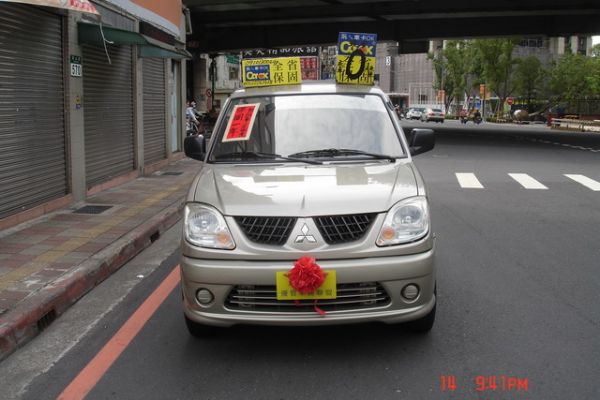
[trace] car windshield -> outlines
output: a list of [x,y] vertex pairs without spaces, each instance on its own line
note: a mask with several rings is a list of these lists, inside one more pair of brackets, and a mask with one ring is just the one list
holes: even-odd
[[440,113],[443,111],[440,109],[433,109],[432,111],[435,112]]
[[[209,162],[275,162],[317,159],[321,160],[358,159],[392,159],[405,156],[397,131],[383,99],[377,95],[365,94],[299,94],[273,96],[247,97],[234,99],[230,102],[216,135],[209,158]],[[248,119],[251,127],[241,139],[231,140],[229,121],[236,106],[254,105],[257,109],[253,120]]]

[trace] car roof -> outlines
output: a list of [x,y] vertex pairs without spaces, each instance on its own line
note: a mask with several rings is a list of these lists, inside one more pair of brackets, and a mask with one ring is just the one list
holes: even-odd
[[232,99],[245,97],[256,96],[289,95],[287,94],[326,94],[337,93],[342,94],[346,93],[351,94],[374,94],[382,96],[385,94],[380,88],[375,86],[359,85],[337,84],[333,81],[315,81],[313,82],[307,82],[297,85],[283,85],[263,87],[238,89],[231,96]]

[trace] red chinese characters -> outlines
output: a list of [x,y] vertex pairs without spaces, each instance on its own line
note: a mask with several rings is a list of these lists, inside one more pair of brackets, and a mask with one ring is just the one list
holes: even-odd
[[225,134],[223,138],[223,142],[234,141],[244,141],[249,139],[257,112],[260,104],[246,104],[244,105],[236,105],[233,110],[232,115],[227,125]]

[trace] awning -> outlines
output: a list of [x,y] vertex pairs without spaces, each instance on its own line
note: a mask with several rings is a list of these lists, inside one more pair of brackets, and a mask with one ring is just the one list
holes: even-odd
[[171,50],[166,49],[159,47],[148,45],[144,45],[139,47],[140,50],[139,55],[141,57],[146,57],[171,58],[175,59],[192,58],[192,55],[187,51],[183,49],[179,49],[175,48]]
[[139,45],[140,51],[138,56],[142,57],[177,58],[175,59],[187,58],[191,58],[191,54],[185,50],[170,46],[136,32],[129,31],[110,27],[102,26],[101,29],[99,25],[90,23],[78,22],[78,39],[80,44],[90,44],[98,46],[103,46],[104,41],[103,36],[106,41],[116,45]]
[[99,15],[99,13],[94,5],[87,0],[0,0],[0,2],[11,2],[29,4],[34,5],[51,7],[64,9],[92,14]]
[[103,26],[100,29],[100,25],[80,22],[78,24],[78,39],[80,44],[89,44],[103,46],[103,35],[107,42],[118,45],[124,45],[139,44],[141,45],[149,43],[138,33],[129,31],[110,27]]

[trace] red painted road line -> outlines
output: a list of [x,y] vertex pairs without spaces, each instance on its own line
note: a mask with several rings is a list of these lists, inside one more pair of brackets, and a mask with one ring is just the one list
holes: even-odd
[[63,391],[58,397],[58,399],[70,400],[83,399],[94,387],[120,355],[144,326],[150,318],[169,295],[179,282],[180,278],[179,266],[176,266],[156,289],[132,315],[120,329]]

